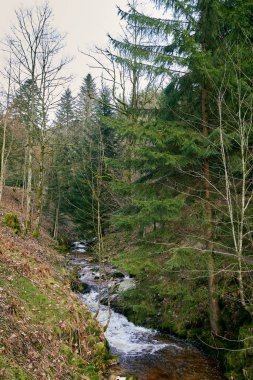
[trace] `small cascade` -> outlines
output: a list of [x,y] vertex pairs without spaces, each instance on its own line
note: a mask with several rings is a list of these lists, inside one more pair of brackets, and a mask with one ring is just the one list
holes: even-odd
[[[127,372],[137,376],[139,380],[161,380],[165,379],[176,380],[223,380],[222,376],[219,372],[215,361],[208,357],[192,345],[171,336],[163,336],[155,330],[149,329],[136,325],[131,322],[123,315],[112,310],[111,311],[110,321],[105,334],[109,344],[111,352],[119,357],[121,366],[123,366]],[[92,263],[89,257],[85,255],[88,245],[83,242],[74,242],[71,247],[72,253],[79,253],[78,257],[73,256],[70,263],[72,267],[77,266],[80,268],[79,277],[82,282],[88,285],[88,290],[83,294],[79,294],[80,298],[94,315],[97,311],[99,295],[99,283],[100,281],[102,298],[106,299],[107,287],[104,277],[100,275],[97,264]],[[115,289],[123,291],[128,288],[135,286],[134,282],[127,273],[120,272],[108,265],[106,269],[110,292],[115,296]],[[105,302],[99,307],[98,320],[102,325],[106,325],[109,317],[109,309]]]
[[[126,317],[116,312],[112,311],[111,313],[110,322],[106,331],[106,337],[113,353],[117,354],[132,355],[142,355],[146,353],[154,354],[157,351],[161,350],[169,345],[173,345],[174,349],[180,349],[180,347],[175,344],[163,343],[156,339],[157,332],[140,326],[136,326],[131,322],[128,321]],[[84,294],[80,296],[83,301],[92,312],[96,313],[98,302],[98,291],[93,289],[88,294]],[[99,310],[98,319],[102,325],[106,325],[109,315],[108,306],[101,305]]]

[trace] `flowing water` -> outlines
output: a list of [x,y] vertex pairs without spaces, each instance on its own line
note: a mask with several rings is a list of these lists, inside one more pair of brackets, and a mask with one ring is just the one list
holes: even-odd
[[[114,311],[112,311],[109,325],[106,331],[106,337],[110,346],[111,352],[120,358],[120,366],[124,368],[127,373],[137,376],[139,380],[161,380],[165,379],[174,380],[220,380],[224,379],[217,367],[217,363],[194,346],[174,337],[161,335],[157,331],[138,326],[127,320],[125,316]],[[98,268],[95,263],[90,263],[88,257],[86,259],[78,257],[73,257],[71,261],[71,266],[78,266],[81,268],[79,274],[81,281],[88,285],[88,291],[80,296],[81,300],[87,305],[91,312],[95,313],[97,311],[99,294],[98,289],[99,277]],[[129,278],[126,273],[123,278],[113,278],[114,271],[112,267],[107,268],[108,273],[112,275],[109,283],[109,287],[129,282]],[[101,304],[98,319],[102,325],[106,325],[108,318],[108,307]],[[76,243],[71,249],[76,252],[83,253],[87,250],[84,243],[82,247]],[[102,280],[102,293],[105,297],[106,290],[105,281]]]

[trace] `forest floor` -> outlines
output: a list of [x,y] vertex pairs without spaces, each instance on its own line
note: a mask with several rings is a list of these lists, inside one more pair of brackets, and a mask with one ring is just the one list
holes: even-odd
[[[56,244],[43,229],[38,239],[22,234],[24,217],[20,205],[20,195],[17,189],[6,188],[4,197],[0,211],[0,379],[7,380],[17,379],[24,380],[42,379],[65,380],[104,379],[104,374],[108,365],[108,351],[105,339],[101,328],[93,318],[84,305],[80,303],[77,295],[71,291],[70,278],[64,266],[64,258],[56,249]],[[15,233],[13,229],[6,226],[6,214],[16,214],[20,224],[20,230]]]

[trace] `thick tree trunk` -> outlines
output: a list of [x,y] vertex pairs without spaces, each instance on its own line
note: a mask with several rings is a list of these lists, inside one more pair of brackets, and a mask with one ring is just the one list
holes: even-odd
[[[204,177],[205,199],[205,209],[207,221],[206,238],[206,249],[210,252],[208,256],[208,268],[209,300],[209,309],[211,329],[214,335],[219,335],[219,309],[218,300],[216,294],[215,268],[214,263],[214,259],[212,251],[213,250],[212,235],[212,212],[210,192],[210,176],[209,159],[205,157],[204,166]],[[204,137],[208,139],[208,123],[207,102],[208,92],[205,86],[203,86],[202,93],[202,128]]]

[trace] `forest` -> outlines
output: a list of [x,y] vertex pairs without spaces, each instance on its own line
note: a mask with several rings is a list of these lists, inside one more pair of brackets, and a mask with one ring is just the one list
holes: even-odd
[[[20,224],[15,214],[5,214],[4,223],[12,226],[22,238],[40,240],[45,229],[61,250],[75,240],[97,239],[94,247],[102,270],[108,262],[127,272],[137,280],[137,287],[122,294],[120,304],[113,305],[136,323],[197,342],[221,362],[224,375],[229,380],[253,379],[253,170],[253,0],[149,0],[150,5],[161,16],[154,17],[139,7],[139,1],[133,0],[123,9],[117,9],[122,31],[121,39],[108,34],[107,48],[97,47],[91,52],[78,52],[88,56],[94,64],[84,74],[78,93],[73,95],[72,78],[64,73],[71,59],[64,57],[64,37],[54,28],[52,12],[48,4],[29,9],[21,8],[16,12],[12,28],[3,43],[6,60],[1,70],[4,85],[1,91],[0,130],[0,208],[5,193],[11,190],[19,196],[19,204],[24,217]],[[92,71],[94,67],[102,73],[99,79]]]

